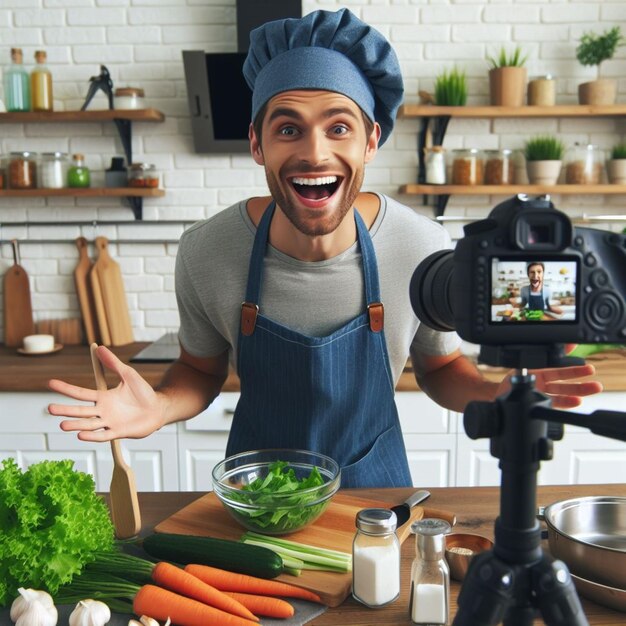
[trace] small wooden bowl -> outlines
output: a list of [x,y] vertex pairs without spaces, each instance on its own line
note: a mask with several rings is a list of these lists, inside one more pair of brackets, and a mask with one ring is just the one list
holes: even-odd
[[451,578],[459,582],[463,580],[468,569],[471,560],[474,555],[489,549],[493,548],[493,542],[487,538],[481,535],[466,533],[453,533],[446,536],[446,545],[445,556],[449,566]]

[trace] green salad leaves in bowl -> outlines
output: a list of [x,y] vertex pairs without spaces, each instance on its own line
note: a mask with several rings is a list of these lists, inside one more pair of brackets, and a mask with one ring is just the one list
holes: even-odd
[[315,521],[323,512],[340,485],[340,468],[334,460],[324,455],[310,451],[285,449],[268,449],[240,453],[227,458],[214,467],[212,474],[214,492],[227,510],[237,522],[249,530],[268,535],[282,535],[300,530]]

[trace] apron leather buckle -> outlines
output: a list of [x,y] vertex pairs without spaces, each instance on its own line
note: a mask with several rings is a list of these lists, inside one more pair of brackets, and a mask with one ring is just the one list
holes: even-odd
[[384,326],[384,305],[380,302],[372,303],[368,305],[369,322],[370,328],[372,331],[377,333],[382,331]]
[[242,302],[241,321],[241,333],[245,336],[249,336],[253,334],[259,309],[258,304],[247,302]]

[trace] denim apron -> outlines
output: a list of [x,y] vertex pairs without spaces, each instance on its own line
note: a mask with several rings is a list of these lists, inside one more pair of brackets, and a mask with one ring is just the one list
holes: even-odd
[[543,289],[541,295],[532,295],[529,289],[528,309],[537,310],[545,310],[545,302],[543,296]]
[[229,455],[248,450],[268,448],[299,448],[323,453],[337,461],[342,470],[341,487],[399,487],[412,486],[405,447],[394,399],[393,383],[383,328],[383,308],[381,303],[376,258],[370,235],[361,217],[354,211],[363,268],[367,310],[326,337],[307,336],[266,318],[259,309],[264,259],[271,221],[275,208],[273,201],[266,210],[258,226],[250,260],[246,299],[243,305],[238,345],[238,373],[241,383],[241,395],[235,411],[226,451]]

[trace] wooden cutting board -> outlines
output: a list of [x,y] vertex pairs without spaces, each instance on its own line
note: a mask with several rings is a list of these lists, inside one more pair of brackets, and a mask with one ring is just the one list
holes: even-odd
[[94,297],[89,278],[89,274],[93,265],[88,253],[88,243],[86,237],[77,237],[76,242],[79,255],[79,259],[74,271],[74,281],[82,318],[83,325],[88,344],[101,341],[97,330],[97,321]]
[[22,345],[22,341],[25,336],[34,334],[35,330],[33,319],[29,280],[27,273],[19,263],[19,253],[17,240],[12,240],[14,264],[7,271],[4,276],[3,286],[4,292],[4,344],[9,347],[18,347]]
[[[388,503],[344,494],[339,492],[334,497],[323,514],[311,525],[300,531],[286,536],[287,539],[351,553],[355,529],[355,518],[358,511],[364,508],[387,508],[398,503]],[[245,529],[237,523],[224,508],[213,492],[209,492],[189,505],[157,525],[154,531],[178,534],[203,536],[239,540]],[[332,607],[340,605],[351,592],[352,574],[314,571],[305,571],[298,577],[284,574],[275,579],[296,585],[319,594],[325,604]],[[417,506],[412,509],[411,518],[396,531],[402,543],[410,534],[410,527],[412,522],[424,517],[424,507]],[[453,514],[437,511],[438,515],[450,519]],[[429,516],[434,512],[428,511]]]
[[119,266],[111,257],[108,250],[108,241],[106,237],[97,237],[94,242],[98,255],[90,274],[99,325],[102,318],[105,317],[110,340],[107,344],[105,335],[100,328],[104,345],[120,346],[132,343],[134,339],[122,276]]

